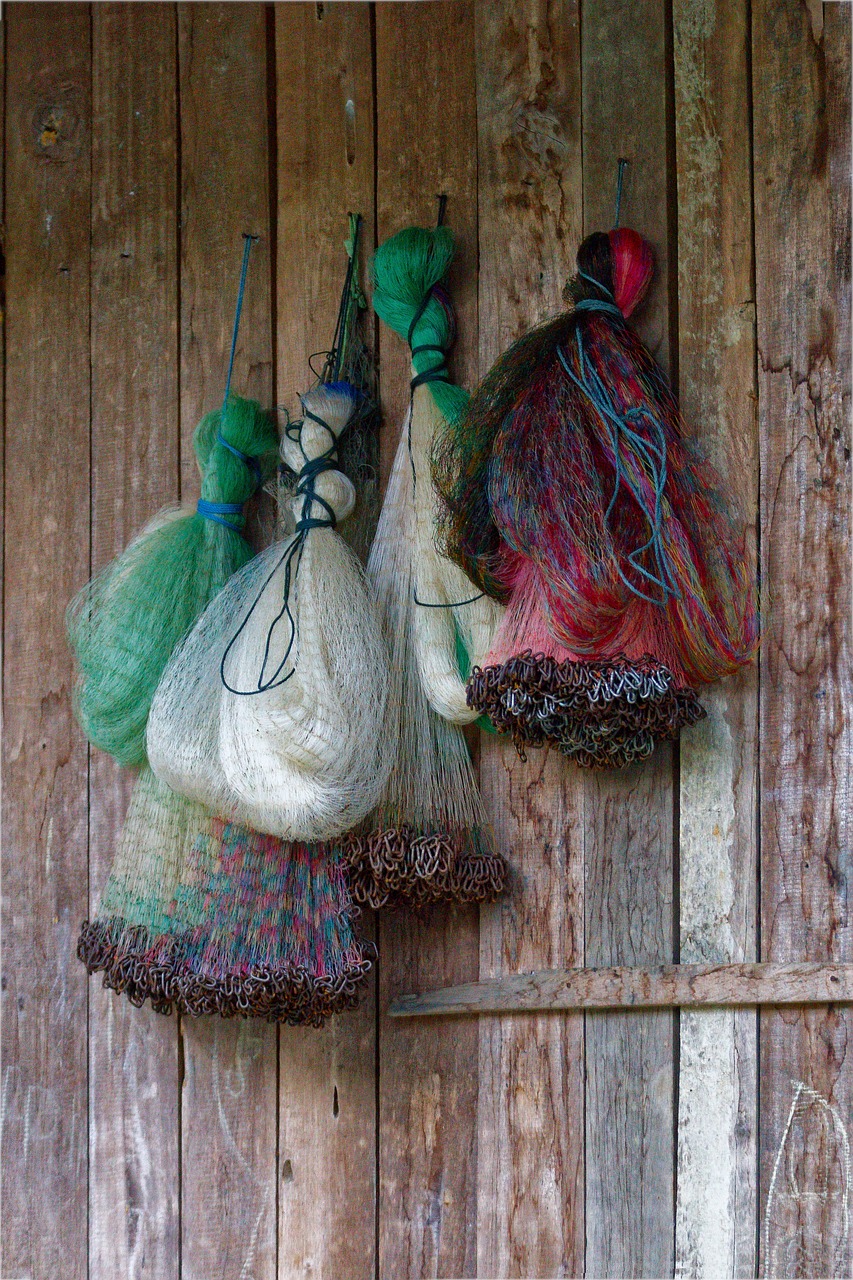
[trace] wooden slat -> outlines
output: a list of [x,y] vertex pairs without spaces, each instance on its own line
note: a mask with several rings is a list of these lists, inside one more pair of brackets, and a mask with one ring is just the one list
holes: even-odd
[[[177,299],[177,168],[175,14],[173,6],[108,4],[93,6],[92,284],[96,304],[92,316],[92,568],[98,570],[121,550],[154,513],[178,494]],[[90,1280],[113,1280],[118,1276],[177,1280],[179,1261],[179,1095],[177,1019],[133,1008],[126,999],[104,990],[98,975],[90,983],[89,1046],[90,1126]],[[90,826],[90,919],[109,873],[133,779],[99,751],[91,754]]]
[[[674,1204],[674,1015],[666,1011],[631,1014],[594,1013],[586,1015],[586,1268],[593,1276],[667,1276],[673,1270]],[[621,220],[650,239],[657,258],[655,285],[635,323],[643,339],[665,366],[672,357],[668,303],[670,284],[670,197],[667,149],[668,58],[665,6],[653,0],[631,5],[630,19],[619,0],[591,0],[582,11],[584,232],[612,227],[618,157],[628,157]],[[586,786],[586,965],[669,963],[674,957],[673,885],[673,771],[671,747],[665,745],[639,767],[589,776]]]
[[[459,338],[450,364],[456,379],[469,386],[476,375],[477,323],[477,234],[476,115],[473,5],[425,2],[414,5],[380,4],[376,9],[377,160],[377,217],[379,241],[410,224],[435,225],[438,192],[448,194],[447,219],[457,238],[458,256],[448,283],[459,323]],[[471,1276],[476,1270],[476,1206],[477,1028],[421,1029],[380,1018],[380,1059],[379,1276]],[[380,997],[384,1008],[391,992],[477,977],[478,932],[476,909],[434,909],[423,921],[401,912],[380,917]],[[409,395],[409,353],[398,337],[380,326],[383,458],[390,465]]]
[[[487,2],[476,6],[480,250],[479,269],[480,373],[485,373],[501,350],[533,324],[562,310],[561,294],[581,233],[579,6],[538,0]],[[583,1018],[571,1016],[559,1019],[503,1018],[480,1023],[477,1203],[477,1254],[479,1275],[582,1275],[584,1248],[583,1189]],[[501,847],[515,869],[508,899],[481,912],[480,972],[482,977],[583,961],[583,783],[578,771],[553,754],[533,753],[530,763],[522,766],[509,743],[481,735],[480,772],[484,800]]]
[[[272,361],[266,15],[263,4],[198,3],[178,6],[182,201],[181,272],[181,408],[183,497],[198,494],[198,473],[189,440],[201,413],[218,406],[223,394],[244,232],[262,236],[252,251],[233,382],[233,391],[272,404]],[[190,1280],[206,1277],[251,1275],[254,1280],[273,1280],[276,1274],[277,1135],[276,1114],[277,1035],[275,1027],[256,1021],[210,1019],[182,1020],[185,1072],[182,1114],[182,1274]]]
[[639,967],[593,968],[528,972],[417,994],[396,997],[389,1009],[390,1016],[400,1017],[525,1012],[587,1008],[643,1008],[771,1004],[792,1005],[853,1003],[853,965],[807,964],[684,964],[646,968]]
[[71,714],[72,661],[64,638],[64,611],[70,595],[86,581],[89,568],[89,370],[90,22],[88,5],[6,5],[8,71],[7,168],[7,396],[5,525],[12,533],[6,567],[3,766],[3,1276],[58,1277],[80,1280],[87,1275],[87,978],[74,953],[79,926],[87,911],[87,748]]
[[[328,348],[333,335],[346,258],[347,211],[363,213],[362,248],[365,260],[372,250],[374,234],[374,154],[372,59],[370,13],[367,5],[280,5],[276,8],[278,156],[277,351],[277,400],[298,412],[298,394],[312,383],[307,357]],[[376,1205],[375,991],[373,983],[354,1012],[333,1018],[323,1029],[282,1028],[280,1041],[279,1274],[281,1280],[308,1274],[315,1278],[367,1280],[375,1275]],[[374,937],[374,923],[369,914],[361,921],[366,936]]]
[[[761,555],[765,593],[761,681],[761,937],[762,959],[853,960],[851,797],[850,474],[850,6],[799,6],[760,0],[753,7],[752,55],[754,119],[756,279],[762,516]],[[761,1271],[768,1276],[849,1276],[853,1270],[853,1236],[850,1231],[850,1120],[853,1113],[853,1016],[848,1009],[785,1014],[766,1012],[760,1022]]]
[[[750,563],[754,565],[758,498],[748,63],[748,9],[741,3],[710,8],[700,0],[676,0],[673,8],[678,225],[679,392],[686,421],[719,473],[731,498]],[[739,1276],[755,1274],[757,1033],[755,1012],[682,1013],[680,1020],[676,1273],[688,1276]],[[755,960],[756,953],[757,867],[757,663],[737,677],[702,692],[708,718],[682,737],[680,751],[680,960],[693,963]]]

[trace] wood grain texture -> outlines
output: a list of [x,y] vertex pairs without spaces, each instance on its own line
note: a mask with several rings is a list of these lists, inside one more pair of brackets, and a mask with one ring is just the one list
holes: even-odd
[[[748,51],[747,5],[708,5],[702,0],[676,0],[673,7],[676,159],[678,206],[678,313],[679,394],[688,427],[717,470],[736,516],[738,533],[754,571],[758,496]],[[754,1274],[756,1268],[757,1022],[753,1011],[681,1014],[680,1025],[676,1259],[679,1276],[738,1276]],[[680,960],[689,963],[755,960],[757,911],[757,662],[738,676],[702,692],[708,718],[682,737],[680,748]]]
[[7,210],[6,528],[13,531],[15,554],[7,556],[5,590],[3,785],[3,1276],[82,1280],[87,1274],[87,977],[75,956],[76,936],[87,911],[87,747],[71,716],[72,661],[64,637],[64,607],[89,572],[89,367],[90,25],[88,5],[8,5],[3,13],[8,55]]
[[[427,2],[414,5],[380,4],[375,9],[377,132],[377,224],[379,242],[409,224],[435,225],[439,192],[448,195],[447,220],[457,240],[457,258],[447,279],[460,333],[450,362],[452,377],[468,386],[477,375],[477,179],[474,11],[472,3],[447,4]],[[379,1275],[384,1280],[399,1276],[467,1277],[476,1273],[476,1204],[477,1028],[425,1029],[379,1017],[380,1078]],[[438,908],[421,920],[402,912],[380,916],[380,1011],[392,995],[420,984],[438,985],[472,979],[477,976],[478,934],[476,908]],[[410,357],[403,341],[380,325],[379,344],[383,416],[382,449],[386,472],[395,451],[409,394]]]
[[[587,1095],[586,1100],[586,1263],[588,1274],[600,1277],[666,1276],[673,1271],[674,1201],[674,1015],[665,1011],[634,1015],[589,1014],[586,1018]],[[582,32],[584,233],[612,227],[618,157],[629,159],[622,204],[622,222],[643,234],[654,247],[658,267],[650,297],[635,322],[642,338],[666,368],[673,355],[668,301],[671,282],[670,172],[668,152],[668,38],[665,5],[649,0],[632,6],[630,16],[616,0],[593,0],[584,5]],[[595,965],[667,963],[674,959],[673,880],[673,771],[671,746],[665,745],[640,767],[589,776],[586,783],[586,964]]]
[[[479,3],[476,16],[477,49],[480,371],[483,375],[501,351],[530,326],[562,309],[561,294],[582,229],[579,6],[531,0],[526,3]],[[477,1273],[483,1276],[582,1275],[584,1246],[583,1175],[583,1018],[571,1016],[557,1019],[485,1019],[480,1022],[477,1209]],[[480,974],[484,977],[583,961],[583,784],[578,772],[555,755],[538,754],[523,766],[509,743],[481,734],[480,773],[483,797],[501,848],[514,868],[511,889],[505,901],[481,911]]]
[[[313,382],[308,357],[329,347],[335,326],[344,271],[348,211],[363,213],[362,259],[372,252],[374,233],[374,154],[371,16],[367,5],[280,5],[276,9],[278,155],[277,352],[277,398],[296,414],[299,394]],[[376,1207],[376,1158],[375,983],[354,1011],[334,1018],[322,1030],[282,1027],[280,1038],[279,1273],[281,1280],[302,1276],[367,1280],[375,1275]],[[369,914],[361,921],[366,936],[374,937],[374,923]]]
[[[233,380],[234,393],[251,396],[270,406],[272,399],[272,357],[266,16],[263,4],[199,3],[178,7],[182,202],[181,267],[181,405],[183,497],[198,494],[198,475],[189,438],[200,415],[222,402],[245,231],[262,237],[252,251]],[[251,1276],[253,1280],[273,1280],[276,1274],[277,1136],[277,1028],[258,1022],[211,1019],[182,1019],[185,1072],[182,1113],[182,1274],[185,1280],[206,1280],[211,1276]]]
[[853,1003],[853,965],[752,963],[715,965],[685,964],[651,967],[629,966],[530,971],[427,992],[396,997],[388,1011],[396,1017],[526,1012],[586,1008],[642,1008],[771,1004],[792,1005]]
[[[762,807],[761,958],[851,961],[853,952],[851,831],[850,458],[850,9],[828,4],[820,11],[762,0],[753,7],[752,43],[759,415],[761,457],[762,575],[765,588],[760,717]],[[853,1243],[850,1232],[850,1118],[853,1111],[853,1020],[848,1009],[765,1015],[761,1018],[761,1263],[764,1275],[845,1277],[853,1271]]]
[[[118,554],[160,507],[178,494],[177,207],[176,35],[173,6],[104,4],[92,7],[92,292],[97,301],[91,324],[92,396],[92,570],[97,571]],[[90,1279],[177,1280],[179,1264],[179,1096],[177,1019],[133,1008],[126,999],[104,990],[99,976],[90,979],[89,1047]],[[109,873],[133,780],[102,753],[93,751],[90,768],[90,919]]]

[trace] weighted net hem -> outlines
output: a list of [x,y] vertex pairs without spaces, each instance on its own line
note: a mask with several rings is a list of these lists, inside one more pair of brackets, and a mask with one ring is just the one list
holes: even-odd
[[148,998],[155,1012],[166,1014],[177,1011],[194,1016],[213,1014],[225,1017],[254,1017],[296,1025],[320,1026],[333,1014],[355,1007],[376,955],[376,948],[369,942],[358,943],[359,960],[348,960],[336,975],[319,976],[300,966],[255,965],[242,972],[213,977],[192,970],[185,955],[185,940],[178,937],[152,939],[146,929],[113,920],[95,921],[82,924],[76,953],[90,974],[103,973],[103,987],[125,994],[133,1005],[140,1008]]
[[621,655],[605,660],[557,662],[553,657],[527,651],[495,666],[473,669],[467,685],[468,705],[489,716],[498,731],[509,734],[521,758],[525,758],[525,748],[553,745],[583,768],[620,768],[649,756],[659,742],[675,739],[683,727],[694,724],[706,715],[693,689],[676,687],[670,670],[649,654],[635,661]]
[[508,867],[503,857],[493,852],[475,831],[467,841],[438,833],[419,835],[410,827],[384,829],[365,835],[350,834],[341,845],[351,898],[356,904],[376,909],[391,905],[424,906],[440,902],[478,903],[492,901],[504,891]]

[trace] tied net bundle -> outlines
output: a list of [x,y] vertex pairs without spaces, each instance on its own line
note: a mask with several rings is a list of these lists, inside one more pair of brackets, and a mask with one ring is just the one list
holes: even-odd
[[399,443],[411,473],[412,537],[414,550],[411,591],[416,607],[412,624],[412,648],[423,688],[430,705],[442,718],[457,723],[471,723],[479,715],[467,703],[465,681],[472,666],[484,661],[502,613],[500,606],[475,586],[461,569],[437,550],[435,537],[436,497],[430,477],[430,457],[436,435],[454,429],[468,402],[468,393],[450,381],[446,360],[455,335],[455,323],[448,295],[441,286],[454,254],[454,239],[448,226],[433,229],[407,228],[384,243],[375,253],[373,306],[380,318],[408,343],[412,356],[411,403]]
[[433,477],[441,498],[440,530],[442,547],[486,593],[508,606],[489,653],[470,675],[469,704],[512,736],[518,749],[551,743],[584,767],[619,767],[640,759],[704,715],[695,688],[733,672],[752,657],[758,640],[753,588],[710,469],[689,448],[675,398],[663,373],[625,321],[643,298],[653,275],[652,249],[637,233],[625,228],[589,236],[578,252],[578,273],[569,286],[573,309],[523,336],[498,361],[472,397],[461,423],[442,434],[433,455]]
[[202,806],[178,797],[144,766],[134,790],[116,859],[95,920],[83,926],[77,953],[91,973],[102,972],[105,987],[125,994],[136,1007],[149,1000],[156,1012],[253,1016],[296,1024],[320,1025],[331,1013],[353,1007],[372,964],[374,948],[354,935],[356,914],[347,886],[340,854],[329,846],[287,843],[211,816]]
[[75,703],[76,714],[89,742],[113,756],[122,766],[138,766],[145,761],[145,732],[152,696],[173,650],[210,600],[234,572],[250,559],[253,551],[242,534],[244,505],[274,468],[278,441],[272,419],[254,402],[232,396],[223,410],[207,414],[196,427],[193,444],[202,478],[199,506],[167,509],[154,518],[135,540],[70,602],[67,618],[68,631],[78,670]]
[[[77,952],[92,973],[102,972],[105,985],[123,991],[137,1006],[150,999],[156,1010],[251,1016],[319,1025],[332,1012],[352,1006],[371,966],[375,948],[358,940],[353,927],[359,911],[353,906],[340,850],[332,844],[286,841],[237,823],[162,783],[145,763],[135,786],[117,856],[95,920],[83,926]],[[224,484],[208,486],[206,471],[197,516],[182,516],[200,536],[171,543],[154,573],[144,557],[125,563],[118,584],[127,609],[124,636],[133,667],[158,638],[156,669],[145,668],[150,678],[135,727],[143,742],[134,759],[145,758],[145,732],[152,692],[175,647],[236,569],[252,567],[250,550],[237,535],[244,493],[234,491],[230,469]],[[235,408],[246,403],[227,398],[228,413],[216,443],[216,466],[238,464],[260,482],[273,463],[279,443],[271,421],[264,416],[263,460],[229,429]],[[232,340],[231,375],[251,238],[247,237]],[[106,715],[114,716],[115,685],[102,698]],[[99,677],[99,652],[92,653],[92,674]],[[216,706],[223,684],[216,668]],[[197,434],[207,453],[205,423]],[[203,552],[194,557],[191,548],[200,544]]]
[[507,867],[494,848],[464,737],[458,727],[436,714],[427,698],[416,657],[415,614],[416,549],[411,467],[405,435],[397,451],[368,564],[368,575],[374,584],[390,656],[390,686],[384,731],[393,750],[393,766],[378,806],[359,834],[350,836],[345,845],[351,892],[356,902],[376,908],[389,904],[425,905],[442,900],[486,902],[502,893]]
[[375,807],[390,767],[390,742],[383,729],[388,681],[386,652],[378,619],[362,569],[335,529],[356,505],[353,485],[337,468],[337,444],[356,406],[357,394],[345,383],[319,387],[302,397],[303,421],[289,425],[282,443],[282,458],[298,475],[293,504],[295,532],[256,557],[214,599],[168,665],[154,699],[148,727],[148,753],[154,772],[169,787],[224,817],[289,841],[326,841],[350,831]]

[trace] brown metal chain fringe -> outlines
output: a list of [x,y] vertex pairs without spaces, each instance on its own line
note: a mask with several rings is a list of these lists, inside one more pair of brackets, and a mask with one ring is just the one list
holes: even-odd
[[245,974],[228,976],[218,979],[191,972],[184,957],[180,937],[153,943],[145,927],[130,927],[120,920],[84,922],[76,953],[90,973],[103,973],[103,986],[124,994],[138,1008],[149,998],[155,1012],[167,1014],[175,1010],[195,1016],[209,1014],[263,1018],[268,1021],[320,1027],[332,1014],[355,1007],[377,954],[371,942],[361,941],[362,961],[349,964],[335,977],[319,977],[300,967],[278,969],[258,965]]
[[394,904],[425,906],[439,901],[478,902],[492,901],[503,892],[507,873],[507,864],[501,856],[493,853],[466,850],[461,841],[441,835],[416,836],[412,829],[404,826],[365,835],[348,835],[342,846],[351,897],[357,904],[375,909]]
[[659,742],[676,738],[682,727],[695,723],[706,715],[693,689],[675,687],[671,671],[649,654],[636,661],[620,656],[605,661],[567,661],[559,664],[554,658],[528,651],[497,666],[473,669],[467,685],[468,705],[487,715],[499,731],[510,734],[521,758],[525,759],[525,747],[552,744],[584,768],[618,768],[647,757]]

